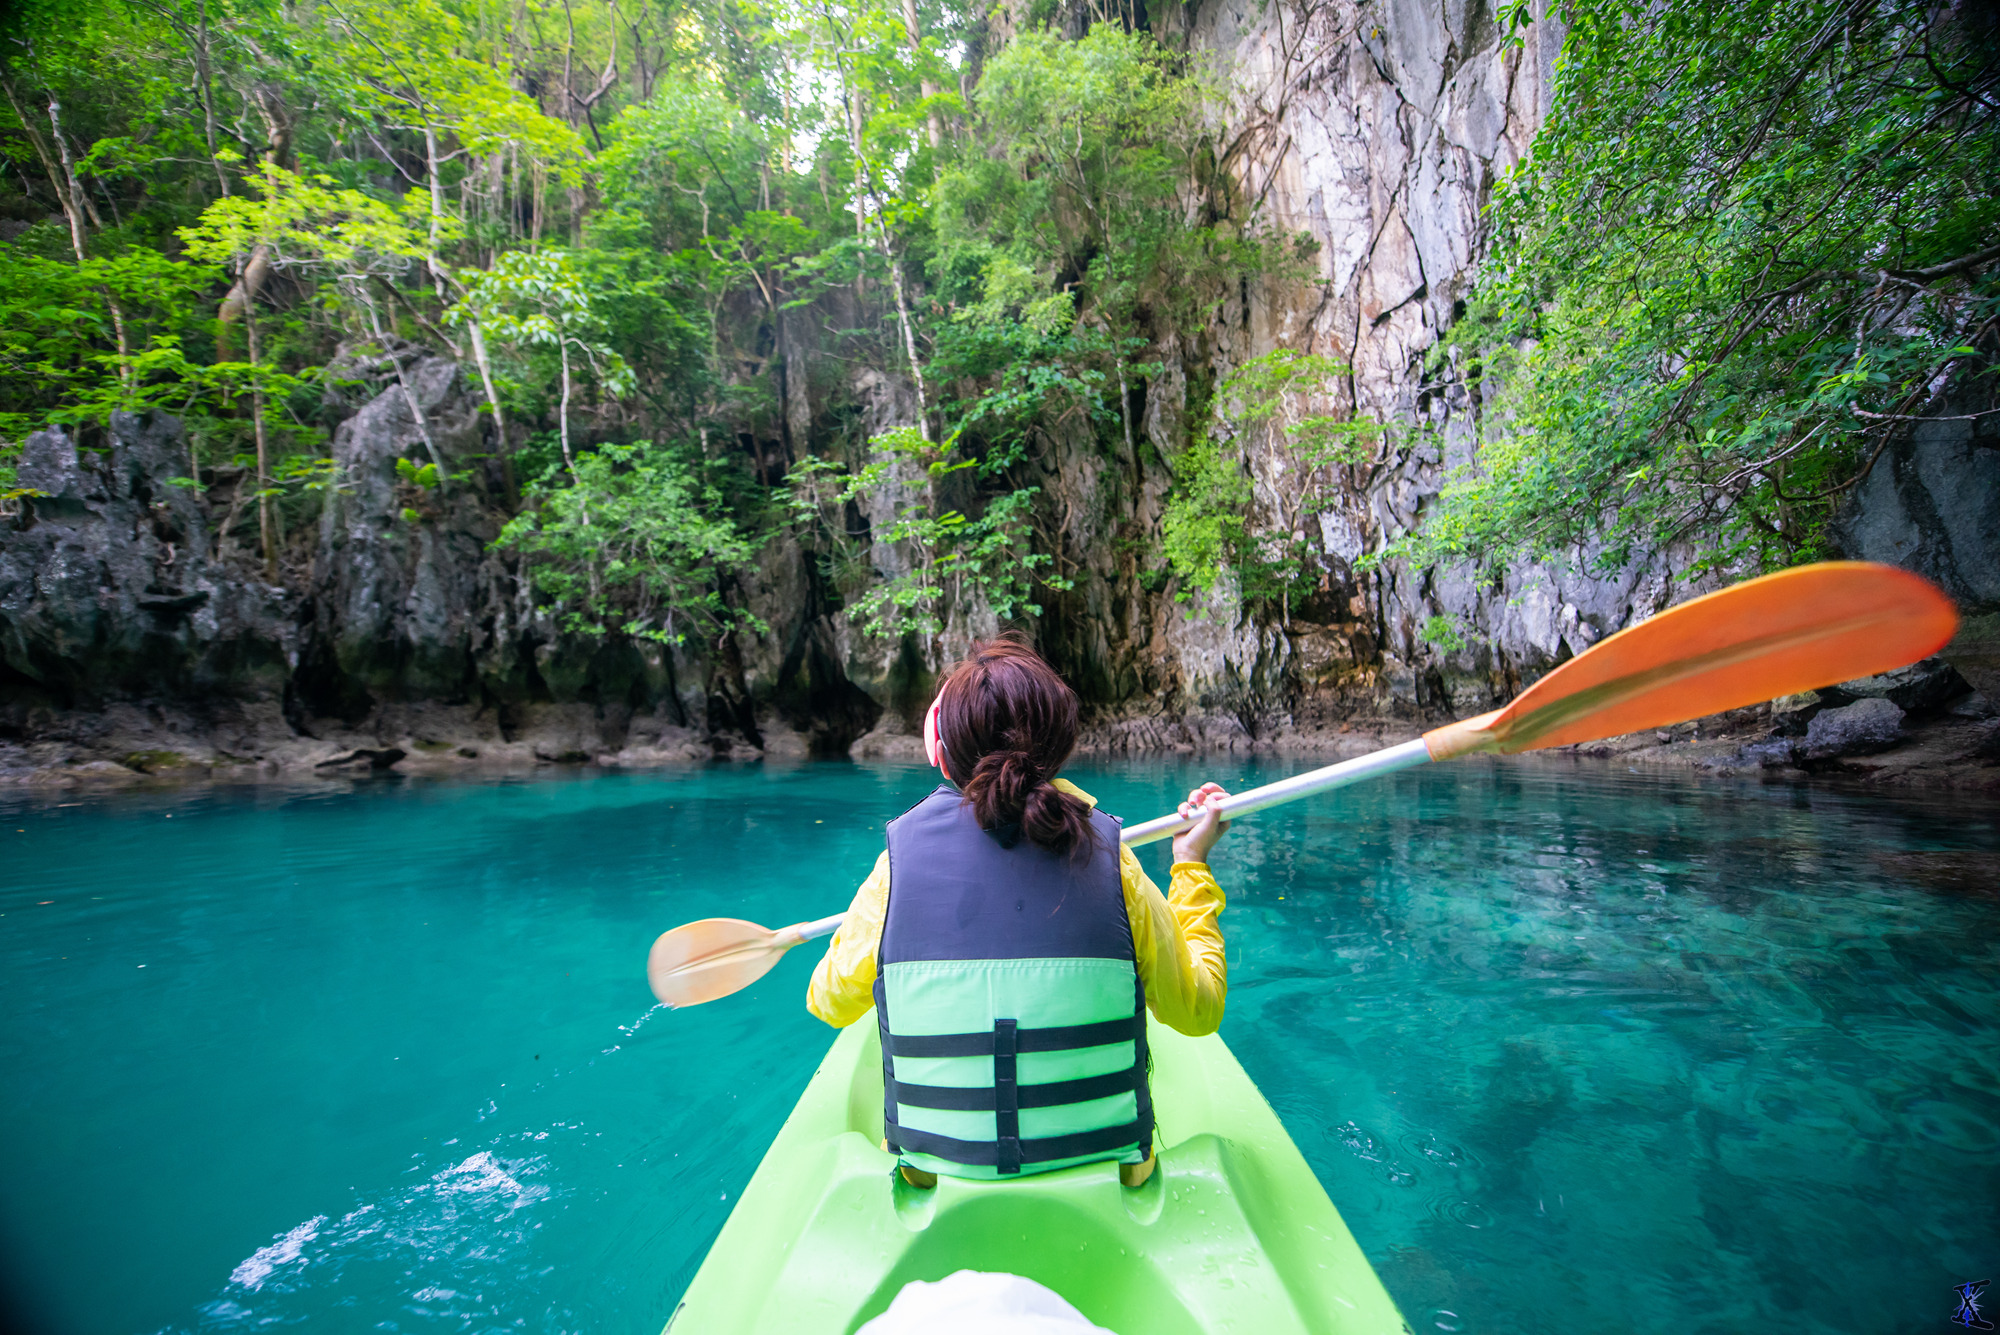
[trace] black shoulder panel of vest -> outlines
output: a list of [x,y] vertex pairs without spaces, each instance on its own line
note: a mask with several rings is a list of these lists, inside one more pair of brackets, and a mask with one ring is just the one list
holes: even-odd
[[970,806],[949,786],[942,786],[888,826],[890,899],[878,956],[881,966],[900,961],[1035,958],[1134,958],[1119,869],[1119,821],[1101,812],[1091,813],[1096,845],[1085,860],[1055,853],[1023,840],[1005,848],[995,834],[980,828]]

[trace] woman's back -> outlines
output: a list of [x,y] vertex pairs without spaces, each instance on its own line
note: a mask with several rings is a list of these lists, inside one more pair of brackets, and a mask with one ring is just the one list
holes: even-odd
[[1094,811],[1086,856],[1067,855],[983,829],[957,792],[943,786],[890,825],[887,842],[892,886],[877,954],[876,1008],[885,1059],[885,1122],[889,1147],[921,1170],[965,1176],[1007,1176],[1111,1157],[1143,1162],[1152,1140],[1142,988],[1138,978],[1117,853],[1117,821]]
[[[815,972],[807,1006],[831,1024],[851,1024],[874,1003],[884,1054],[886,1145],[904,1155],[906,1175],[1008,1176],[1114,1157],[1133,1167],[1135,1181],[1150,1171],[1153,1124],[1146,1076],[1145,1009],[1187,1033],[1213,1032],[1227,991],[1217,918],[1223,899],[1204,858],[1224,826],[1212,815],[1176,840],[1171,899],[1163,897],[1119,840],[1117,820],[1095,810],[1092,799],[1055,775],[1075,745],[1079,706],[1073,692],[1023,640],[1005,638],[981,644],[945,678],[926,720],[926,753],[948,781],[889,826],[887,846]],[[1184,814],[1222,794],[1212,783],[1191,793]]]

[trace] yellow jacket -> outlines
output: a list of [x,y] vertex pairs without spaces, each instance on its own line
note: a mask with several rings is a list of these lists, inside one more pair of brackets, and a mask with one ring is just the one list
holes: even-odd
[[[1214,1032],[1223,1017],[1227,985],[1224,946],[1216,921],[1226,899],[1206,862],[1178,862],[1172,865],[1169,895],[1163,896],[1140,866],[1131,848],[1120,846],[1120,863],[1124,897],[1131,928],[1137,969],[1150,1010],[1159,1021],[1183,1033],[1198,1036]],[[808,990],[807,1007],[815,1016],[838,1028],[849,1025],[872,1010],[877,950],[884,924],[890,888],[890,863],[885,849],[855,895],[844,920],[814,972]],[[1054,786],[1094,806],[1096,800],[1061,778]]]

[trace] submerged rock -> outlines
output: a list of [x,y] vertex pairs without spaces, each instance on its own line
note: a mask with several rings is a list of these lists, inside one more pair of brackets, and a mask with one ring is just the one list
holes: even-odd
[[1804,750],[1809,759],[1828,759],[1853,755],[1867,755],[1890,749],[1903,740],[1902,724],[1905,712],[1886,698],[1871,698],[1838,708],[1824,710],[1814,717],[1807,729]]

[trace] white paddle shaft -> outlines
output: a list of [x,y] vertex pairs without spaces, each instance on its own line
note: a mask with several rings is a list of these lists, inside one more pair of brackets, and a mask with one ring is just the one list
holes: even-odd
[[798,924],[786,930],[796,934],[796,940],[800,943],[831,935],[837,930],[844,918],[844,913],[832,915],[819,920]]
[[[1231,795],[1213,806],[1228,820],[1424,763],[1431,760],[1425,741],[1421,737],[1406,743]],[[1122,830],[1121,843],[1135,847],[1171,837],[1194,827],[1198,819],[1171,814]]]
[[[1429,762],[1432,758],[1422,737],[1402,744],[1231,795],[1214,806],[1227,820]],[[1176,813],[1123,829],[1120,841],[1127,846],[1138,846],[1169,838],[1193,827],[1199,818],[1182,818]],[[797,925],[780,931],[795,934],[799,943],[832,934],[844,919],[844,913]]]

